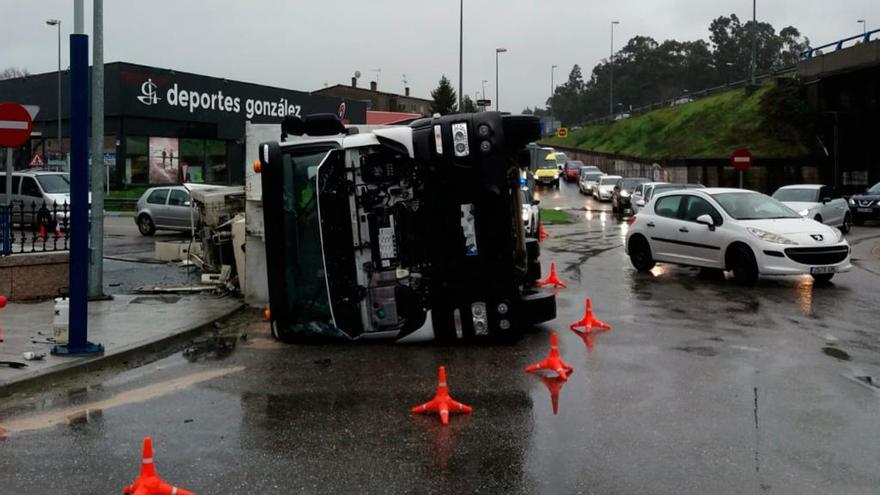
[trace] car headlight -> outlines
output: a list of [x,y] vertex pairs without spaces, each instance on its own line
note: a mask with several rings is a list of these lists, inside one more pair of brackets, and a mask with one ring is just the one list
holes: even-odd
[[775,234],[764,230],[751,227],[748,227],[747,229],[749,233],[762,240],[767,242],[779,244],[790,245],[797,245],[797,243],[792,240],[780,235]]
[[800,215],[805,217],[809,215],[810,211],[809,209],[803,209],[798,212],[799,214]]
[[856,203],[855,203],[854,199],[850,198],[848,201],[848,204],[851,206],[855,206]]
[[834,229],[837,238],[836,242],[842,242],[844,238],[844,236],[843,232],[839,229]]

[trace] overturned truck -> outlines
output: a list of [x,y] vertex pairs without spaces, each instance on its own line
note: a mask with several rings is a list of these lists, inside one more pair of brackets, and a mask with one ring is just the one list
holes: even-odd
[[258,168],[261,174],[271,324],[273,336],[288,342],[318,339],[400,338],[421,330],[443,341],[470,341],[513,335],[523,328],[556,318],[555,295],[531,289],[541,272],[538,241],[525,237],[522,220],[521,171],[530,165],[525,145],[541,136],[538,119],[486,112],[420,119],[407,126],[347,128],[333,115],[316,115],[284,120],[280,142],[260,143]]

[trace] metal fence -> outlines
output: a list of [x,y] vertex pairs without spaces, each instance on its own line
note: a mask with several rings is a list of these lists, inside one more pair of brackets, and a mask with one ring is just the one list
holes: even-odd
[[861,43],[869,43],[873,37],[880,39],[880,29],[870,31],[866,31],[865,33],[841,39],[837,41],[816,47],[811,48],[801,53],[799,57],[803,60],[812,58],[817,55],[821,55],[827,51],[837,51]]
[[49,205],[44,202],[36,202],[14,201],[9,205],[0,205],[0,256],[7,256],[15,254],[62,251],[67,251],[69,247],[69,206],[66,202],[60,205],[56,203]]

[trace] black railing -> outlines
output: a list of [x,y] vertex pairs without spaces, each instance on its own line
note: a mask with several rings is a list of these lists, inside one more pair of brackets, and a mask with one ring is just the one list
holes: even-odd
[[0,256],[8,256],[14,254],[65,251],[69,250],[69,206],[66,202],[62,204],[54,203],[50,205],[44,202],[13,201],[10,205],[0,205]]
[[816,55],[823,54],[826,50],[830,49],[834,51],[840,50],[850,46],[861,43],[870,43],[872,36],[880,35],[880,29],[870,31],[866,31],[865,33],[849,37],[830,43],[816,47],[811,48],[805,51],[801,52],[800,57],[803,60],[812,58]]

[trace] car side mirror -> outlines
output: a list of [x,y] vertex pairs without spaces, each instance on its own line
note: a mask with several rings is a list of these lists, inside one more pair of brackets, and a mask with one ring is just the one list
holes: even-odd
[[536,199],[535,199],[530,203],[534,206],[538,206],[540,204],[540,200]]
[[644,207],[646,204],[644,200],[643,199],[639,199],[636,204],[640,207]]
[[697,223],[702,224],[708,226],[710,231],[715,231],[715,224],[713,219],[709,214],[704,214],[697,217],[696,220]]
[[825,204],[826,204],[832,201],[833,200],[829,197],[826,197],[822,198],[822,203]]

